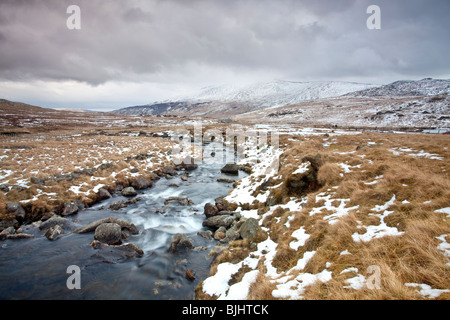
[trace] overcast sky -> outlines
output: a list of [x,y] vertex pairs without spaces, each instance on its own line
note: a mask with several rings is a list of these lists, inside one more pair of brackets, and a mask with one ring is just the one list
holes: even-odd
[[[381,84],[404,79],[449,78],[450,72],[450,18],[450,0],[444,0],[232,0],[23,0],[0,0],[0,98],[24,102],[46,107],[110,110],[127,106],[144,104],[189,94],[204,86],[229,83],[246,83],[278,79],[297,81],[338,80]],[[381,30],[368,30],[366,22],[370,15],[366,12],[368,5],[378,5],[381,10]],[[81,10],[81,30],[69,30],[66,23],[70,15],[66,12],[69,5],[78,5]]]

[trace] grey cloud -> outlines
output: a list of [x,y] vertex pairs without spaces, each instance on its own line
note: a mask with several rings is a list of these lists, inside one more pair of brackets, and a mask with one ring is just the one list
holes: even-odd
[[[447,0],[429,2],[425,0],[403,1],[336,0],[332,1],[255,1],[180,1],[99,1],[40,1],[2,1],[0,5],[0,22],[3,38],[0,48],[0,79],[16,81],[29,79],[74,80],[96,85],[110,81],[126,80],[132,81],[160,79],[162,73],[180,75],[180,79],[190,79],[191,65],[204,65],[209,70],[229,69],[237,74],[241,72],[249,73],[267,70],[294,79],[326,79],[384,77],[395,73],[398,77],[425,74],[450,73],[450,63],[446,56],[450,46],[446,38],[449,28],[448,15],[450,4]],[[373,2],[378,2],[382,10],[382,30],[367,30],[365,23],[368,16],[364,10]],[[82,29],[76,31],[65,28],[67,5],[77,3],[82,9]]]

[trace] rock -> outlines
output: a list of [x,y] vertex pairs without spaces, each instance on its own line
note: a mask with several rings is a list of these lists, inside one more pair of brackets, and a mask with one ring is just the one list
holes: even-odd
[[228,210],[228,205],[226,201],[225,202],[224,197],[219,197],[215,199],[215,205],[219,211],[224,211]]
[[233,240],[238,240],[241,236],[239,232],[237,232],[237,230],[233,228],[231,228],[226,231],[226,236],[224,240],[226,240],[226,242],[235,241]]
[[16,202],[8,202],[6,206],[6,209],[8,213],[12,213],[15,217],[21,220],[24,220],[25,218],[26,213],[24,209],[20,203]]
[[95,230],[94,239],[95,239],[99,241],[110,245],[117,245],[121,244],[122,240],[122,236],[121,227],[119,224],[115,223],[101,223]]
[[256,236],[258,232],[259,228],[259,225],[257,220],[253,218],[249,218],[241,225],[240,230],[240,236],[244,239],[250,239]]
[[66,216],[74,214],[78,212],[79,210],[78,204],[75,202],[66,202],[64,205],[64,207],[61,213],[61,216]]
[[[6,239],[25,239],[34,238],[34,235],[30,234],[21,233],[17,234],[6,235]],[[4,240],[3,238],[2,240]]]
[[138,246],[132,243],[128,243],[119,245],[109,245],[101,242],[97,240],[91,241],[91,246],[99,251],[92,257],[102,260],[100,261],[113,264],[116,263],[123,262],[131,258],[140,257],[145,253]]
[[127,187],[122,190],[121,195],[127,197],[132,197],[137,195],[137,193],[134,188],[135,187]]
[[31,177],[30,180],[31,183],[38,185],[45,185],[45,183],[48,179],[45,178]]
[[71,230],[75,228],[75,225],[69,220],[68,219],[57,216],[55,216],[41,223],[39,227],[40,230],[45,232],[46,231],[57,226],[61,227],[63,229],[67,229]]
[[112,197],[110,193],[107,189],[103,188],[100,188],[98,194],[98,195],[101,201],[102,200],[108,199]]
[[212,240],[213,238],[213,234],[211,230],[206,230],[208,231],[201,231],[197,233],[197,235],[202,237],[206,239],[207,240]]
[[130,173],[138,173],[139,171],[139,169],[134,167],[134,169],[133,167],[130,171]]
[[192,205],[193,203],[194,202],[186,197],[179,197],[173,196],[171,197],[167,197],[169,198],[165,199],[164,205],[167,205],[172,202],[178,202],[179,205],[183,206]]
[[187,175],[189,174],[184,174],[181,176],[181,180],[183,181],[187,181],[189,176]]
[[178,174],[175,168],[171,166],[166,166],[162,168],[162,173],[165,175],[176,176]]
[[183,251],[194,248],[194,246],[189,238],[184,234],[183,234],[178,233],[173,236],[172,241],[169,248],[169,252],[173,253],[177,253],[181,251]]
[[210,203],[206,203],[204,207],[204,213],[207,218],[217,215],[217,214],[219,211],[216,206]]
[[235,180],[230,178],[223,178],[219,177],[221,178],[217,178],[217,182],[235,183],[233,182],[235,182]]
[[233,216],[225,215],[217,215],[219,216],[214,216],[204,220],[202,224],[203,226],[215,229],[222,227],[228,228],[233,223],[235,219]]
[[193,157],[188,156],[182,161],[181,166],[184,170],[189,171],[190,171],[194,170],[198,168],[198,165],[194,163],[195,161]]
[[252,168],[250,164],[246,164],[244,165],[240,165],[239,169],[242,171],[243,171],[248,174],[251,174],[252,172]]
[[53,241],[57,239],[60,235],[64,233],[64,232],[60,225],[55,225],[52,227],[48,228],[45,234],[45,235],[49,240]]
[[302,162],[309,161],[313,170],[317,171],[323,164],[323,160],[321,154],[317,154],[314,156],[306,156],[302,158]]
[[12,235],[16,233],[16,232],[15,228],[11,226],[12,227],[9,227],[5,229],[1,232],[0,233],[0,240],[4,240],[8,238],[9,235]]
[[12,185],[10,189],[11,190],[15,190],[19,192],[25,191],[25,188],[21,186],[17,185]]
[[121,229],[125,229],[127,230],[132,234],[138,234],[139,232],[136,226],[133,224],[127,221],[121,220],[113,217],[109,217],[99,220],[95,221],[83,227],[77,229],[72,232],[77,233],[86,233],[90,232],[95,231],[98,226],[104,223],[114,223],[118,224],[121,228]]
[[148,188],[152,186],[152,182],[143,177],[140,177],[133,181],[132,180],[131,186],[136,189],[139,190]]
[[231,163],[227,163],[221,170],[222,173],[230,174],[234,175],[238,175],[238,173],[240,166],[236,164]]
[[152,172],[147,175],[149,175],[149,179],[153,181],[156,181],[160,179],[160,177],[155,173]]
[[130,204],[134,204],[142,199],[138,197],[138,198],[131,199],[124,201],[119,201],[112,203],[109,207],[109,209],[116,211],[122,208],[124,208],[128,206]]
[[10,190],[8,186],[4,184],[0,184],[0,191],[1,191],[5,193],[9,192],[9,190]]
[[0,221],[0,231],[2,231],[7,228],[15,226],[19,224],[17,220],[15,219],[5,219]]
[[222,226],[220,227],[215,231],[214,235],[214,239],[217,240],[221,240],[225,238],[226,237],[226,233],[227,231],[225,227]]
[[191,269],[187,269],[186,272],[186,278],[191,281],[195,280],[195,272]]

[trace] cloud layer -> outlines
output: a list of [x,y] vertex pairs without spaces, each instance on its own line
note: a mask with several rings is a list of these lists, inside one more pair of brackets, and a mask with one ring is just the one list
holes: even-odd
[[[450,2],[446,0],[377,1],[355,0],[312,1],[308,0],[215,0],[149,0],[68,1],[54,0],[3,0],[0,5],[0,95],[11,95],[22,88],[45,84],[52,85],[55,91],[78,90],[91,98],[106,88],[113,88],[119,83],[126,83],[130,94],[141,94],[140,102],[162,99],[171,92],[189,90],[204,85],[227,82],[247,82],[266,79],[280,78],[288,80],[343,80],[373,82],[381,82],[422,77],[445,77],[450,74],[449,43],[448,39]],[[81,30],[70,30],[66,27],[67,7],[76,3],[81,9]],[[381,9],[381,30],[367,30],[367,6],[377,4]],[[132,86],[147,87],[149,92],[139,91],[133,92]],[[51,101],[50,94],[42,99]],[[130,103],[138,100],[129,96]]]

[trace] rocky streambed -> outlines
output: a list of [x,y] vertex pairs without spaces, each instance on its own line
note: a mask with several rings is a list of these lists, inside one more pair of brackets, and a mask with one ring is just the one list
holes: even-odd
[[[100,190],[101,202],[89,208],[82,209],[76,204],[69,204],[62,213],[32,224],[24,225],[20,229],[4,228],[0,235],[0,299],[193,299],[195,286],[208,276],[210,263],[217,252],[230,241],[242,237],[251,236],[254,231],[252,219],[242,218],[238,212],[232,211],[222,199],[232,187],[232,181],[247,175],[244,171],[228,167],[223,170],[223,163],[219,161],[201,164],[197,167],[185,167],[180,170],[163,173],[160,179],[147,186],[144,181],[137,181],[131,186],[111,193]],[[80,289],[70,289],[67,285],[70,275],[69,266],[77,266],[80,271]],[[9,210],[21,210],[14,207]]]

